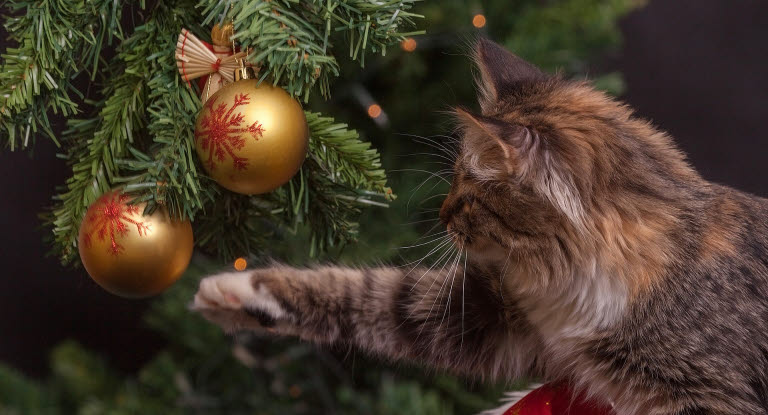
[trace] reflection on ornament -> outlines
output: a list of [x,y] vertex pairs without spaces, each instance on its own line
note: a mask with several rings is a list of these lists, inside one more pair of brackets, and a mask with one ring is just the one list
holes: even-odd
[[234,113],[235,109],[250,103],[248,94],[237,94],[232,105],[228,108],[225,102],[216,105],[217,99],[216,95],[206,102],[205,106],[206,110],[203,114],[198,128],[195,132],[195,139],[200,141],[200,145],[203,151],[207,151],[207,158],[204,162],[211,171],[215,170],[218,163],[224,163],[228,155],[232,160],[232,166],[238,170],[244,170],[249,160],[245,157],[238,157],[233,150],[240,150],[246,145],[245,140],[249,138],[257,140],[262,136],[265,131],[261,124],[256,120],[249,126],[241,126],[245,116],[240,112]]

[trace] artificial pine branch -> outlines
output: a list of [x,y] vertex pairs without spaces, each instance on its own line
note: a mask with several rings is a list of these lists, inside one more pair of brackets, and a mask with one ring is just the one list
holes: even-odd
[[8,147],[12,150],[29,146],[41,132],[58,142],[48,119],[49,112],[66,116],[74,115],[78,110],[78,105],[69,94],[83,95],[71,86],[72,78],[84,71],[89,71],[92,79],[98,69],[103,43],[110,44],[113,37],[121,37],[120,17],[123,3],[111,0],[47,0],[43,1],[23,0],[11,0],[4,3],[14,16],[7,18],[5,25],[9,38],[17,42],[17,47],[7,49],[3,55],[0,67],[0,147]]
[[270,77],[275,84],[284,85],[288,92],[307,101],[313,86],[318,82],[320,91],[326,97],[330,96],[330,78],[339,76],[339,66],[332,52],[332,36],[338,32],[343,32],[348,36],[349,54],[352,59],[359,59],[363,66],[366,51],[385,53],[387,47],[419,32],[408,32],[403,29],[414,26],[414,19],[422,16],[407,12],[417,0],[406,0],[373,2],[366,0],[281,0],[275,1],[261,0],[225,2],[217,0],[200,0],[204,7],[205,23],[228,19],[233,19],[235,28],[235,39],[243,47],[251,50],[248,59],[252,62],[264,63],[265,69],[262,73],[262,79]]
[[[224,191],[216,196],[216,202],[206,206],[206,212],[195,221],[197,243],[227,259],[265,251],[273,241],[301,227],[308,227],[310,255],[316,255],[354,240],[357,235],[356,217],[364,205],[388,206],[380,201],[391,200],[394,196],[390,188],[386,187],[386,174],[381,168],[379,152],[370,148],[370,143],[360,141],[356,131],[347,129],[346,124],[336,123],[332,118],[306,111],[310,135],[308,157],[298,174],[286,185],[269,194],[249,197]],[[208,183],[211,192],[218,192],[218,184]]]
[[358,133],[354,130],[348,130],[346,124],[335,123],[331,117],[323,117],[318,113],[307,112],[306,117],[313,139],[310,143],[310,155],[316,162],[318,166],[331,182],[354,188],[382,193],[389,199],[392,190],[385,186],[387,180],[385,171],[381,167],[380,158],[378,152],[372,148],[369,142],[360,141]]
[[[199,172],[199,162],[194,150],[194,124],[201,105],[195,91],[178,77],[174,57],[175,41],[182,26],[202,35],[196,0],[177,0],[156,3],[146,20],[120,45],[117,57],[113,59],[90,118],[71,120],[63,138],[73,171],[49,218],[54,228],[55,250],[64,263],[75,258],[79,226],[89,205],[103,193],[118,186],[135,196],[135,202],[147,201],[149,211],[163,204],[173,216],[195,219],[197,244],[225,258],[262,252],[269,242],[301,227],[309,230],[310,250],[319,253],[353,240],[357,233],[356,216],[363,205],[387,205],[374,199],[389,200],[394,197],[386,184],[386,175],[380,164],[378,152],[360,140],[356,132],[319,114],[307,112],[310,140],[308,159],[298,174],[285,186],[267,195],[245,196],[230,193]],[[269,42],[274,53],[261,60],[264,76],[272,75],[277,84],[308,94],[315,79],[307,76],[304,62],[325,62],[329,68],[338,66],[330,52],[329,36],[335,24],[348,33],[353,57],[362,57],[366,50],[377,52],[403,36],[397,30],[414,16],[406,11],[414,1],[386,2],[371,6],[364,2],[332,2],[275,3],[253,0],[235,3],[242,14],[235,23],[248,24],[251,31],[237,32],[238,40],[247,45]],[[283,39],[303,39],[304,46],[314,50],[312,58],[282,46]],[[279,37],[255,36],[259,24],[270,25],[279,20]],[[260,10],[266,13],[249,14],[248,10]],[[215,6],[207,11],[209,17],[217,10]],[[33,107],[45,114],[44,108]]]
[[341,246],[356,239],[359,225],[354,221],[363,205],[388,206],[376,200],[390,200],[395,197],[390,188],[386,187],[386,173],[381,168],[379,152],[370,148],[370,143],[360,141],[357,131],[347,129],[345,124],[335,123],[333,119],[316,113],[307,112],[306,116],[310,130],[310,145],[309,156],[300,173],[290,181],[283,192],[273,194],[281,200],[276,204],[291,207],[282,212],[287,223],[306,223],[310,230],[310,255],[314,256],[331,248]]
[[217,192],[213,183],[201,185],[196,164],[197,156],[194,149],[194,132],[196,117],[202,105],[195,90],[187,86],[179,76],[174,56],[177,36],[182,27],[198,31],[202,30],[199,24],[200,16],[194,13],[194,1],[184,0],[174,7],[158,14],[156,25],[161,27],[154,36],[153,47],[147,55],[153,65],[148,75],[148,113],[149,123],[147,129],[152,141],[146,148],[146,153],[133,149],[132,158],[121,160],[121,166],[126,173],[135,171],[135,175],[119,178],[118,183],[124,184],[125,190],[139,195],[138,201],[149,201],[148,209],[152,210],[158,204],[164,205],[173,217],[194,218],[196,213],[203,208],[205,200],[211,200]]
[[73,175],[67,180],[66,191],[55,198],[58,202],[52,213],[55,239],[55,251],[63,262],[68,262],[75,254],[79,226],[89,205],[97,198],[121,181],[119,170],[122,158],[127,156],[131,147],[141,148],[145,136],[148,84],[157,67],[158,49],[163,52],[162,35],[177,32],[181,26],[172,12],[186,11],[193,7],[193,3],[187,0],[187,8],[179,10],[159,4],[145,24],[136,28],[134,34],[124,41],[116,58],[108,71],[114,76],[108,76],[102,93],[105,98],[96,103],[94,117],[72,120],[68,124],[70,129],[65,132],[64,140],[69,146],[66,156],[72,165]]

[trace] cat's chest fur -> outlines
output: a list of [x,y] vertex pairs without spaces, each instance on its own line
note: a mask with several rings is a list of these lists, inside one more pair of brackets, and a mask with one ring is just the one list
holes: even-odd
[[594,265],[566,278],[554,278],[547,283],[533,275],[520,275],[511,270],[504,277],[504,289],[512,293],[528,321],[537,331],[550,356],[557,360],[574,358],[579,349],[578,344],[592,340],[597,336],[609,331],[619,323],[627,312],[629,293],[624,282],[601,271],[598,266]]

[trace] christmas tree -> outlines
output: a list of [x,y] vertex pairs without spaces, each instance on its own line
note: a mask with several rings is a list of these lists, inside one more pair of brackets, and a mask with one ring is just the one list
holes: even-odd
[[[440,111],[450,104],[466,105],[474,101],[472,68],[461,45],[482,31],[545,69],[583,77],[593,63],[620,43],[616,20],[639,3],[632,0],[492,1],[475,3],[455,0],[416,3],[412,1],[316,0],[175,0],[152,3],[97,0],[9,0],[6,30],[17,44],[2,55],[0,125],[0,146],[11,151],[32,149],[37,139],[55,140],[73,171],[44,217],[52,232],[51,249],[66,263],[77,263],[77,233],[87,207],[102,194],[118,186],[146,205],[147,214],[163,205],[173,217],[192,219],[198,254],[183,279],[154,302],[146,322],[167,339],[167,345],[136,374],[117,373],[105,360],[74,343],[65,343],[52,352],[50,378],[34,381],[0,366],[0,414],[269,413],[468,414],[492,407],[506,385],[481,385],[411,367],[385,365],[350,350],[323,350],[288,339],[266,339],[243,333],[231,339],[186,309],[200,276],[241,256],[253,264],[269,258],[304,264],[310,258],[332,258],[350,262],[403,261],[429,253],[423,246],[404,252],[390,248],[410,244],[431,229],[446,183],[439,179],[445,159],[420,155],[448,143],[451,129]],[[298,174],[279,190],[260,196],[241,195],[224,190],[206,175],[194,149],[195,119],[201,107],[199,87],[188,85],[179,74],[174,56],[177,38],[184,27],[207,42],[212,24],[233,22],[236,42],[261,68],[262,81],[278,85],[304,103],[310,133],[309,156]],[[597,85],[616,94],[621,90],[621,76],[610,72],[596,78]],[[58,132],[49,119],[53,113],[69,117],[66,130]],[[383,165],[389,167],[399,199],[395,203]],[[366,142],[348,124],[365,131]],[[89,87],[77,89],[85,78]]]

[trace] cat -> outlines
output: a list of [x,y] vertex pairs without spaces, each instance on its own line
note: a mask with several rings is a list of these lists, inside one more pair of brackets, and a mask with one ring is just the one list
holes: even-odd
[[409,361],[485,380],[512,380],[524,377],[561,382],[601,403],[612,406],[618,415],[721,415],[768,414],[768,200],[706,181],[692,168],[669,136],[633,114],[632,110],[586,83],[548,74],[485,38],[475,44],[481,114],[455,109],[461,137],[451,187],[439,213],[456,247],[467,251],[465,257],[442,269],[318,267],[304,270],[278,265],[237,273],[224,273],[202,279],[192,307],[226,330],[266,330],[322,344],[351,345],[388,359]]

